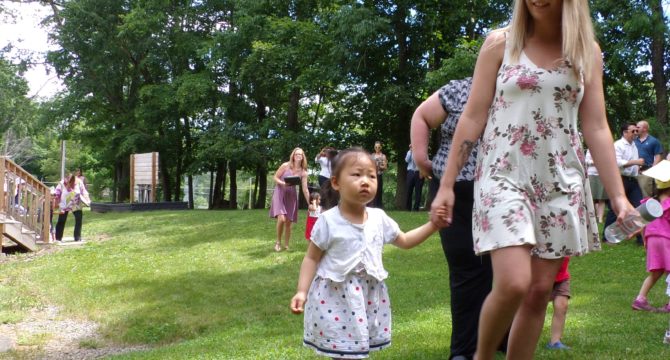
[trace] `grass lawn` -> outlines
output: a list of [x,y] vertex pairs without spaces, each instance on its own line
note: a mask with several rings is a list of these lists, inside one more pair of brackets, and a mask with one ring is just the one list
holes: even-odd
[[[93,320],[98,323],[106,341],[118,344],[149,344],[152,350],[121,355],[114,359],[307,359],[318,358],[301,345],[303,317],[290,314],[288,303],[294,293],[300,264],[306,245],[304,238],[305,210],[300,213],[300,221],[294,228],[290,252],[273,252],[275,222],[267,216],[267,210],[221,211],[194,210],[132,213],[84,214],[83,236],[90,241],[83,247],[70,248],[26,261],[3,262],[0,280],[0,323],[20,322],[31,307],[53,304],[60,307],[64,317]],[[629,307],[645,276],[644,249],[629,241],[571,261],[572,297],[563,341],[574,349],[568,352],[545,351],[551,310],[536,354],[536,359],[670,359],[670,346],[661,343],[670,315],[635,312]],[[437,233],[420,247],[408,251],[386,246],[384,261],[390,276],[388,282],[393,306],[394,344],[388,349],[372,355],[372,359],[446,359],[449,353],[450,330],[448,272]],[[420,225],[428,216],[424,213],[388,212],[404,230]],[[649,297],[656,307],[666,303],[665,284],[660,282]],[[71,235],[74,220],[70,219],[65,235]]]

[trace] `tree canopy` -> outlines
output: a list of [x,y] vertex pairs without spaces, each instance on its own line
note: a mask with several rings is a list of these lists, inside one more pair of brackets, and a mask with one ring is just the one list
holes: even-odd
[[[309,160],[326,144],[341,148],[356,145],[371,149],[374,141],[381,140],[392,161],[398,165],[397,189],[404,189],[404,154],[409,143],[409,122],[417,105],[446,81],[470,75],[485,33],[506,24],[511,13],[510,2],[501,0],[133,0],[68,0],[41,2],[53,8],[51,40],[60,48],[47,56],[67,89],[40,106],[39,124],[55,130],[47,138],[75,139],[86,154],[83,159],[109,178],[116,202],[128,199],[129,155],[133,153],[159,151],[163,201],[182,199],[182,180],[186,179],[192,204],[192,175],[210,172],[215,176],[211,207],[237,207],[236,176],[240,170],[256,177],[255,207],[264,206],[268,177],[297,145],[305,149]],[[609,120],[614,129],[622,122],[652,119],[652,130],[664,139],[667,122],[668,29],[662,0],[591,0],[593,18],[605,59],[605,83]],[[11,85],[0,62],[0,80]],[[0,98],[0,114],[4,115],[4,105],[11,97]],[[395,200],[399,206],[405,194],[399,190]]]

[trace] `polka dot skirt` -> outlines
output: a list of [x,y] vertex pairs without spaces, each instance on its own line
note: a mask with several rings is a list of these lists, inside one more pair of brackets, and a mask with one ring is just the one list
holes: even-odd
[[330,357],[353,359],[367,358],[370,351],[380,350],[390,345],[391,339],[391,308],[386,285],[383,281],[379,281],[363,272],[352,273],[347,276],[344,282],[337,282],[316,276],[309,290],[304,317],[304,345],[314,349],[318,354]]

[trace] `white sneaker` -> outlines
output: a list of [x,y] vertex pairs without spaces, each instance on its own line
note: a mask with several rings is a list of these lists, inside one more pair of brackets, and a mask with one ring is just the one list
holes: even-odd
[[664,339],[663,342],[665,344],[670,344],[670,329],[668,329],[665,333]]

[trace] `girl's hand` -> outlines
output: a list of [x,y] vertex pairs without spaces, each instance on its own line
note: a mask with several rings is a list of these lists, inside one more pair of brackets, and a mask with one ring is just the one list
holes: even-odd
[[294,296],[291,301],[290,307],[293,314],[299,314],[303,313],[304,309],[304,305],[306,301],[306,294],[303,292],[297,292]]
[[[434,210],[431,207],[431,223],[432,221],[432,216],[434,216],[439,219],[441,219],[446,218],[447,212],[447,207],[445,206],[439,206],[438,208]],[[433,222],[434,225],[438,226],[438,228],[441,227],[437,223]]]
[[441,228],[450,226],[452,221],[452,213],[454,202],[454,197],[453,188],[447,187],[441,185],[431,205],[430,217],[430,221],[437,226]]

